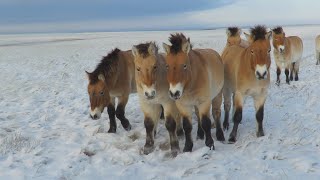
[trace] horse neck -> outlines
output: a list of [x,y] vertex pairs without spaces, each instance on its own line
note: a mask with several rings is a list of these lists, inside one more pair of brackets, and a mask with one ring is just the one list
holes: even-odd
[[239,64],[240,68],[238,69],[242,69],[241,73],[243,73],[254,76],[254,71],[251,67],[251,53],[250,48],[246,48],[242,53],[241,57],[243,57],[240,60]]
[[163,83],[167,83],[167,78],[166,80],[167,74],[166,76],[167,71],[166,73],[165,59],[165,55],[163,54],[158,54],[156,57],[157,65],[156,78],[156,82],[159,82],[156,84],[160,84],[160,87]]

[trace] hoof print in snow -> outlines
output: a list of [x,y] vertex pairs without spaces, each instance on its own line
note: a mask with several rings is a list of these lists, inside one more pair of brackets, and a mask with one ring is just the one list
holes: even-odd
[[90,157],[95,155],[96,153],[92,151],[85,150],[83,153],[87,156]]

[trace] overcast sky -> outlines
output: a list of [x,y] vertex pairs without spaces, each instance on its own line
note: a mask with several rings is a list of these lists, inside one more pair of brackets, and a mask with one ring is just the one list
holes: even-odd
[[258,24],[275,25],[308,24],[320,24],[320,1],[316,0],[208,0],[103,0],[0,0],[0,33],[46,32],[75,32],[98,31],[115,31],[138,30],[157,30],[200,29],[234,25],[243,26]]

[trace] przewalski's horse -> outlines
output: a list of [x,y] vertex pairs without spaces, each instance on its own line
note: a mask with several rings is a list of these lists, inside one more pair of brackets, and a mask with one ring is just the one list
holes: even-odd
[[166,53],[167,73],[167,79],[169,83],[169,96],[176,101],[176,104],[183,119],[183,127],[185,134],[185,143],[184,152],[192,152],[193,144],[191,135],[192,127],[191,119],[193,107],[197,107],[199,114],[200,122],[206,138],[205,143],[210,149],[214,149],[214,143],[211,134],[210,108],[212,102],[212,112],[215,122],[216,128],[216,136],[219,141],[224,141],[224,137],[220,122],[221,109],[219,105],[221,104],[221,96],[218,95],[222,89],[224,81],[224,70],[220,55],[215,51],[211,49],[192,49],[189,37],[188,39],[182,33],[172,34],[169,40],[172,45],[163,44]]
[[317,63],[316,61],[316,65],[319,65],[320,63],[320,35],[319,35],[316,37],[315,44],[316,57]]
[[[133,57],[131,51],[122,51],[116,48],[103,58],[94,71],[90,73],[86,72],[88,76],[89,81],[88,88],[88,92],[90,99],[90,117],[93,119],[99,119],[105,107],[107,107],[107,109],[110,121],[110,129],[107,131],[110,133],[116,133],[116,123],[115,116],[120,120],[123,127],[127,131],[131,129],[131,126],[128,120],[125,116],[125,108],[128,101],[129,94],[132,92],[136,92],[136,87],[134,78],[134,66]],[[115,110],[115,98],[119,99],[118,100],[118,104]]]
[[238,45],[245,48],[249,46],[249,42],[241,38],[241,29],[237,27],[228,27],[226,31],[227,37],[227,42],[221,56],[224,56],[224,53],[226,48],[231,46],[234,45]]
[[225,82],[223,90],[225,105],[225,110],[226,116],[223,125],[226,130],[230,126],[228,121],[232,95],[233,93],[233,100],[234,114],[233,119],[234,125],[229,138],[229,142],[235,142],[237,133],[238,126],[242,119],[242,111],[244,98],[247,96],[253,97],[256,111],[256,117],[258,130],[257,131],[257,137],[264,136],[263,125],[264,104],[267,96],[267,90],[270,83],[270,77],[269,68],[271,64],[270,53],[271,49],[270,42],[271,31],[267,33],[265,26],[257,26],[251,29],[251,35],[246,35],[249,41],[250,45],[249,47],[245,48],[238,46],[231,46],[227,48],[224,56],[222,57],[225,68]]
[[161,106],[162,105],[164,112],[165,121],[165,125],[169,133],[172,156],[176,156],[179,151],[180,151],[176,131],[181,119],[177,108],[174,101],[168,96],[169,85],[166,79],[166,67],[164,57],[164,55],[158,53],[158,48],[153,41],[148,43],[144,43],[137,45],[132,48],[136,70],[135,76],[138,94],[141,107],[144,114],[144,123],[146,130],[146,142],[144,148],[144,154],[150,154],[154,149],[154,136],[160,115],[161,111],[162,111]]
[[[272,30],[273,43],[274,51],[274,56],[277,67],[277,79],[276,84],[280,86],[280,79],[281,69],[285,67],[286,83],[289,84],[291,79],[292,82],[293,78],[293,73],[295,77],[295,81],[298,81],[299,65],[302,57],[303,49],[303,44],[302,39],[296,36],[292,36],[286,37],[282,27],[277,27],[273,29]],[[290,81],[289,79],[289,68],[290,69]]]

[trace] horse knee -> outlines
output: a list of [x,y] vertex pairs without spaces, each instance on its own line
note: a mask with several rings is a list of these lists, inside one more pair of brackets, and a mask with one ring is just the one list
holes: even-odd
[[167,119],[166,120],[165,125],[167,129],[170,133],[172,133],[176,131],[176,123],[173,117],[169,116],[165,118]]
[[119,106],[118,106],[116,110],[116,116],[118,119],[122,119],[124,116],[124,111],[123,107]]

